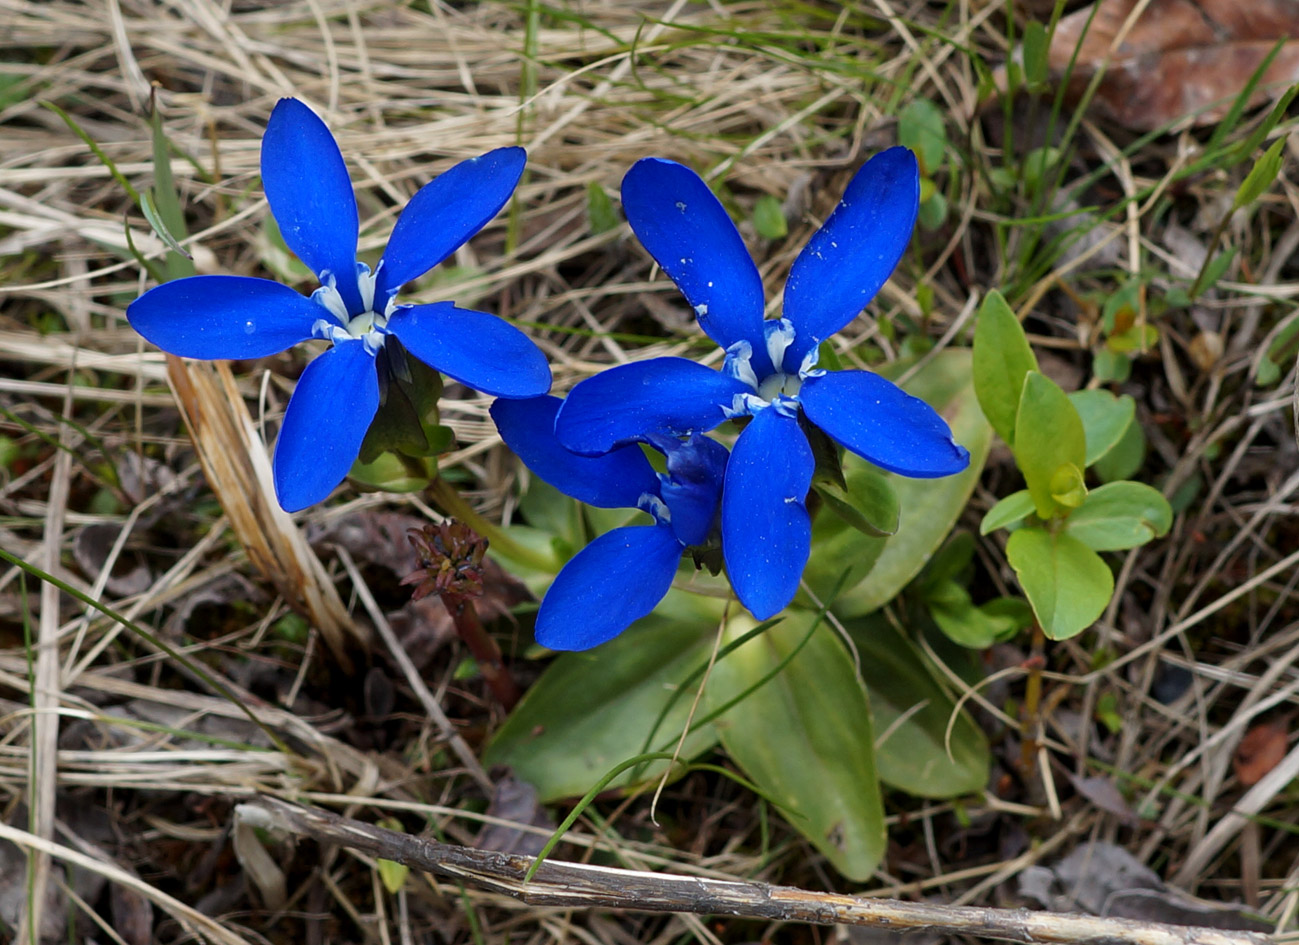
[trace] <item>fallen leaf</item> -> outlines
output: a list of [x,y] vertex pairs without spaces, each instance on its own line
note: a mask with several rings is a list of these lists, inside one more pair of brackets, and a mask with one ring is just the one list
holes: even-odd
[[1070,775],[1070,779],[1078,792],[1098,808],[1113,815],[1125,826],[1137,826],[1141,821],[1128,805],[1123,796],[1111,779],[1104,777],[1089,777],[1081,778]]
[[1154,130],[1192,114],[1194,126],[1210,125],[1220,120],[1280,39],[1287,39],[1249,100],[1254,107],[1299,80],[1299,5],[1290,0],[1152,0],[1117,46],[1113,44],[1139,0],[1100,0],[1096,6],[1078,10],[1061,19],[1048,47],[1048,70],[1058,81],[1078,51],[1067,89],[1069,101],[1075,104],[1102,65],[1106,69],[1090,106],[1095,113],[1135,130]]
[[[74,559],[89,581],[93,582],[98,579],[122,530],[121,525],[110,523],[94,523],[85,526],[76,533],[72,549]],[[126,597],[141,593],[149,588],[152,582],[151,572],[141,557],[135,552],[122,551],[114,561],[112,569],[104,587],[115,597]]]
[[[555,825],[547,811],[539,802],[536,789],[530,784],[507,773],[496,780],[492,798],[488,807],[487,816],[511,823],[553,832]],[[475,845],[480,849],[520,855],[534,856],[540,853],[548,839],[547,835],[517,828],[504,823],[488,823],[478,836]]]
[[1239,744],[1233,756],[1233,769],[1238,780],[1243,787],[1253,786],[1282,761],[1287,753],[1287,724],[1282,721],[1272,721],[1257,724],[1249,729]]
[[1198,926],[1236,930],[1263,931],[1271,927],[1244,913],[1239,905],[1202,900],[1167,886],[1159,876],[1123,848],[1106,842],[1095,842],[1075,849],[1050,867],[1035,867],[1020,874],[1019,894],[1054,912],[1084,912],[1089,914],[1187,926]]

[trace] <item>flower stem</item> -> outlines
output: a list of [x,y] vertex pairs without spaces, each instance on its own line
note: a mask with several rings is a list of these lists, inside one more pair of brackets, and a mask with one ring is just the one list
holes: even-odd
[[1045,663],[1045,637],[1039,621],[1033,620],[1030,655],[1027,662],[1028,670],[1024,701],[1021,714],[1021,767],[1024,775],[1028,776],[1034,770],[1040,745],[1038,738],[1041,721],[1042,674]]
[[474,602],[485,592],[484,558],[489,541],[464,522],[449,519],[440,523],[408,531],[408,537],[418,559],[419,569],[404,577],[401,583],[416,585],[412,596],[415,601],[436,593],[446,608],[460,637],[471,650],[487,683],[507,711],[513,708],[520,698],[520,692],[504,665],[500,649],[481,624]]
[[521,695],[517,685],[504,665],[501,652],[495,641],[482,626],[472,601],[458,601],[448,594],[442,594],[441,598],[453,620],[458,634],[474,655],[484,679],[506,712],[513,710]]

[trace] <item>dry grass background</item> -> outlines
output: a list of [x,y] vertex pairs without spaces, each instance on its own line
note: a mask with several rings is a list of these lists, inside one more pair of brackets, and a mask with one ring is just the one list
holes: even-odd
[[[101,941],[451,941],[718,942],[773,934],[771,929],[681,917],[614,917],[508,907],[494,897],[417,878],[391,896],[372,862],[346,852],[279,848],[282,885],[227,833],[230,802],[252,791],[276,792],[467,841],[485,820],[471,748],[494,723],[493,711],[444,639],[421,667],[390,668],[398,712],[377,718],[313,636],[294,637],[291,611],[244,554],[206,484],[166,382],[167,364],[125,325],[124,306],[148,285],[126,248],[124,218],[137,245],[158,256],[162,248],[115,180],[43,101],[63,107],[139,188],[152,178],[147,108],[155,93],[178,157],[174,163],[200,272],[273,273],[287,264],[268,236],[257,168],[260,132],[276,99],[295,94],[320,112],[337,135],[359,192],[363,254],[379,250],[404,199],[453,161],[517,141],[531,156],[515,205],[410,297],[455,299],[528,325],[554,362],[558,390],[607,363],[692,347],[686,310],[621,227],[595,234],[588,220],[589,184],[614,197],[623,171],[645,153],[674,157],[726,182],[742,218],[760,193],[784,201],[791,238],[766,244],[744,223],[774,301],[790,261],[861,160],[896,138],[895,113],[917,94],[941,104],[957,151],[949,225],[922,238],[875,308],[914,317],[932,337],[959,339],[979,293],[1007,277],[984,178],[1000,112],[979,113],[975,71],[961,45],[1001,61],[1007,48],[1003,5],[872,0],[849,4],[788,2],[467,3],[0,0],[0,427],[14,451],[0,477],[0,547],[153,628],[238,694],[293,751],[276,750],[232,702],[103,615],[10,567],[0,575],[0,923],[37,901],[46,937],[90,935]],[[1299,695],[1294,493],[1299,484],[1289,405],[1294,373],[1265,391],[1251,386],[1267,338],[1292,312],[1297,195],[1284,170],[1265,213],[1227,228],[1242,260],[1205,304],[1175,314],[1129,386],[1153,444],[1145,475],[1171,494],[1195,479],[1202,486],[1169,540],[1126,556],[1114,605],[1095,636],[1053,648],[1046,680],[1046,743],[1055,759],[1030,782],[961,805],[894,801],[895,843],[872,892],[1002,903],[1019,871],[1088,839],[1115,839],[1179,884],[1213,898],[1243,899],[1286,929],[1299,901],[1293,737],[1275,774],[1246,790],[1230,763],[1244,734],[1262,720],[1288,730]],[[584,819],[568,850],[629,866],[835,885],[798,840],[778,829],[765,857],[754,853],[769,827],[738,788],[689,778],[675,791],[674,827],[654,830],[640,801]],[[1187,244],[1202,247],[1243,173],[1237,168],[1178,183],[1182,223],[1149,211],[1154,200],[1092,225],[1091,256],[1066,258],[1022,288],[1041,308],[1033,326],[1060,374],[1085,384],[1092,329],[1054,285],[1104,291],[1126,272],[1186,277]],[[454,389],[443,403],[472,500],[492,516],[508,513],[514,473],[476,394]],[[1073,175],[1109,163],[1108,199],[1167,183],[1193,136],[1165,137],[1129,159],[1107,130],[1084,125]],[[269,441],[303,358],[293,353],[242,366],[235,379],[256,423]],[[324,546],[320,551],[346,609],[366,626],[385,623],[378,569]],[[422,502],[353,494],[298,518],[315,535],[384,507],[431,514]],[[1094,763],[1125,774],[1135,826],[1069,786]],[[994,457],[972,516],[1014,487],[1007,461]],[[1187,673],[1188,695],[1168,706],[1151,695],[1174,668]],[[1024,652],[999,652],[1008,699],[1022,687]],[[1113,699],[1123,723],[1113,736],[1086,723],[1102,701]],[[385,634],[361,664],[389,668],[395,635]],[[863,318],[843,341],[892,348]],[[995,543],[983,555],[992,580],[1008,575]],[[1209,332],[1224,354],[1206,361],[1192,344]],[[936,292],[926,320],[913,296],[918,281]]]

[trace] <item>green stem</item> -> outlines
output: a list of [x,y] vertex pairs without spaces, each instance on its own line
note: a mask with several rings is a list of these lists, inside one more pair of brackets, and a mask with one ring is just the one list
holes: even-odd
[[533,569],[545,572],[553,572],[556,566],[553,560],[530,549],[511,538],[501,527],[487,520],[471,507],[455,489],[441,477],[430,483],[429,491],[432,498],[445,512],[468,525],[476,532],[488,539],[490,547],[500,555]]

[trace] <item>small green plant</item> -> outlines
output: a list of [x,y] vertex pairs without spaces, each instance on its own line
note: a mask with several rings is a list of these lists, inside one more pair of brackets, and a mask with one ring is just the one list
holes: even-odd
[[1044,634],[1053,639],[1067,639],[1090,627],[1109,604],[1114,590],[1113,574],[1099,553],[1135,548],[1168,532],[1173,512],[1163,494],[1149,485],[1120,478],[1090,490],[1084,473],[1131,440],[1128,431],[1135,426],[1133,400],[1098,389],[1067,393],[1041,372],[1019,321],[1002,296],[994,290],[980,308],[974,343],[973,368],[976,397],[994,431],[1009,445],[1027,487],[999,501],[982,520],[983,535],[1004,528],[1011,532],[1005,551]]

